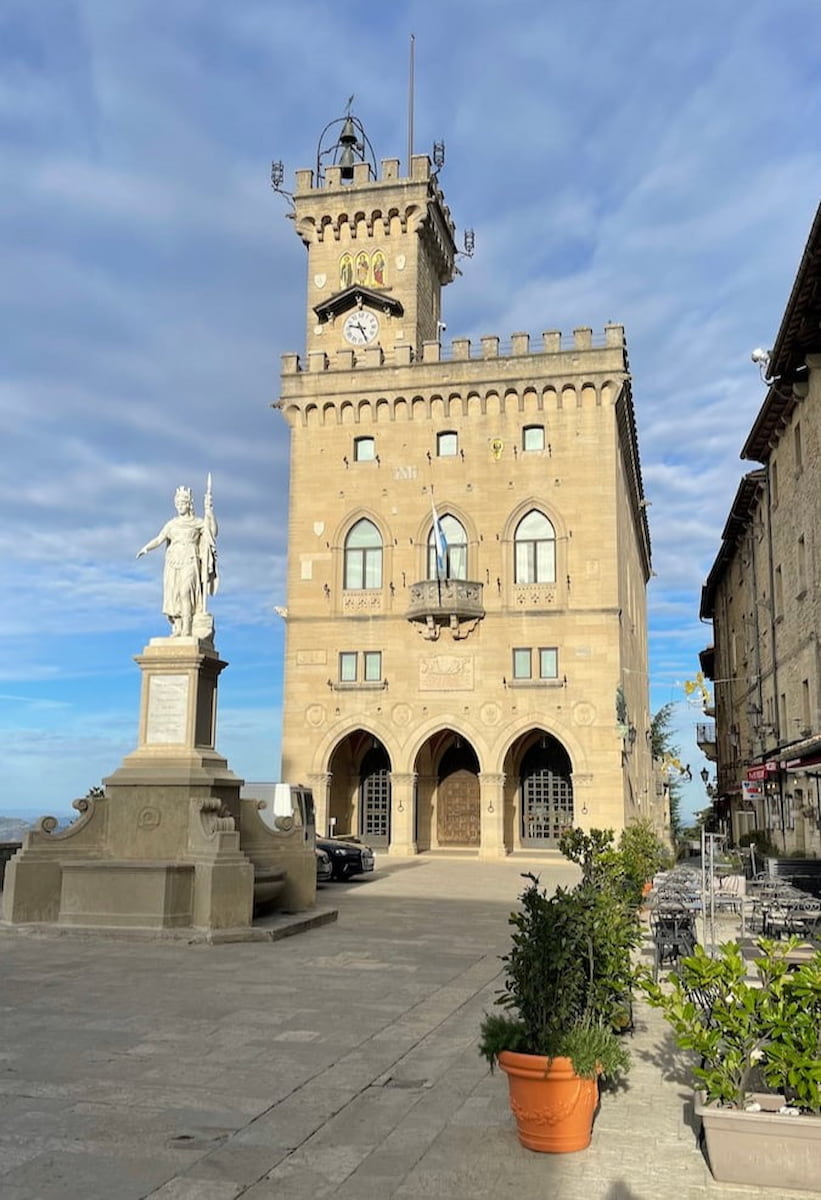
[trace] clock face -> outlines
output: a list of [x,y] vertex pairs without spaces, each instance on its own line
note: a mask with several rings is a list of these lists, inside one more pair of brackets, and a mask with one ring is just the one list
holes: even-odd
[[370,311],[363,309],[357,309],[346,317],[343,327],[343,334],[346,340],[353,345],[367,345],[375,340],[379,332],[379,323],[377,317]]

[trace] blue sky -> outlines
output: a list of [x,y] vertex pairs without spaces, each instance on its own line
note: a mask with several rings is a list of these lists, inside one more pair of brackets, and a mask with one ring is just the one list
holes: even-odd
[[284,160],[287,185],[297,167],[313,166],[321,128],[343,112],[349,94],[379,157],[406,156],[408,35],[416,34],[416,152],[443,138],[448,154],[441,180],[458,226],[476,230],[476,254],[443,297],[449,336],[626,325],[656,572],[650,586],[652,709],[674,700],[677,737],[695,775],[684,806],[704,806],[693,734],[700,714],[682,695],[711,631],[698,621],[699,594],[742,472],[739,451],[765,393],[749,352],[773,342],[819,197],[821,106],[821,8],[811,0],[693,0],[687,5],[589,0],[558,6],[535,0],[402,0],[366,7],[312,0],[297,5],[268,0],[6,0],[0,10],[0,251],[0,430],[4,467],[0,480],[0,713],[5,815],[61,814],[135,747],[139,680],[132,656],[166,628],[159,612],[161,553],[136,561],[136,551],[170,516],[175,485],[191,484],[199,505],[207,471],[213,472],[223,583],[213,604],[220,652],[231,664],[221,679],[218,747],[248,779],[277,778],[282,645],[287,487],[287,426],[269,406],[278,396],[279,355],[302,348],[306,256],[268,182],[271,158]]

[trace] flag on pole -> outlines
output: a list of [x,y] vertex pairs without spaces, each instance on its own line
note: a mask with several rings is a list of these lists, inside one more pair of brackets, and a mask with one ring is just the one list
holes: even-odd
[[431,498],[431,502],[433,522],[433,536],[436,559],[437,577],[441,579],[446,576],[446,565],[447,543],[445,535],[438,515],[433,502],[433,498]]

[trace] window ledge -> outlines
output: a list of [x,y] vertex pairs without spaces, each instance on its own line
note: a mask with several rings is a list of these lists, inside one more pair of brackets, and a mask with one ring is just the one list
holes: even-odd
[[504,680],[504,685],[509,688],[520,688],[524,689],[531,688],[558,688],[566,686],[566,678],[551,678],[549,679],[518,679]]
[[360,682],[356,681],[350,682],[345,682],[335,681],[328,679],[328,685],[331,690],[338,691],[375,691],[387,689],[388,685],[387,679],[371,682]]

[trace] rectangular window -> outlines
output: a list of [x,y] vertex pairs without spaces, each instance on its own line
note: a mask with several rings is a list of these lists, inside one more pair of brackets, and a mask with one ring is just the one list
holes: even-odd
[[341,652],[339,656],[339,680],[344,683],[356,682],[357,678],[357,658],[358,656],[356,652]]
[[530,648],[513,648],[513,678],[516,680],[529,679],[532,677],[531,654]]
[[365,461],[373,461],[375,458],[375,440],[371,437],[362,437],[354,439],[354,461],[360,462]]
[[558,677],[558,665],[557,661],[558,653],[556,648],[539,648],[540,678],[545,679],[554,679]]
[[803,468],[803,460],[802,439],[801,426],[800,422],[796,422],[794,429],[794,444],[795,466],[796,472],[801,472]]
[[[351,651],[339,653],[339,683],[344,684],[353,684],[380,683],[382,679],[382,651]],[[360,654],[361,656],[361,675],[360,672]]]
[[523,451],[543,451],[545,446],[545,435],[544,426],[536,425],[523,427],[522,446]]
[[801,535],[798,540],[797,550],[798,590],[799,594],[803,594],[806,590],[807,585],[806,576],[806,548],[804,535]]
[[777,507],[779,501],[778,480],[778,466],[776,461],[770,461],[770,496],[772,508]]
[[790,793],[785,793],[784,798],[784,823],[787,829],[794,830],[795,824],[793,798]]
[[437,435],[437,456],[441,457],[450,456],[455,456],[458,452],[458,436],[456,432],[444,432]]
[[802,680],[802,717],[803,723],[802,736],[808,736],[812,730],[811,711],[810,692],[809,679]]
[[775,568],[774,577],[774,614],[777,619],[783,617],[783,579],[781,565]]
[[367,651],[363,653],[363,678],[365,682],[379,682],[382,677],[382,654],[378,651]]

